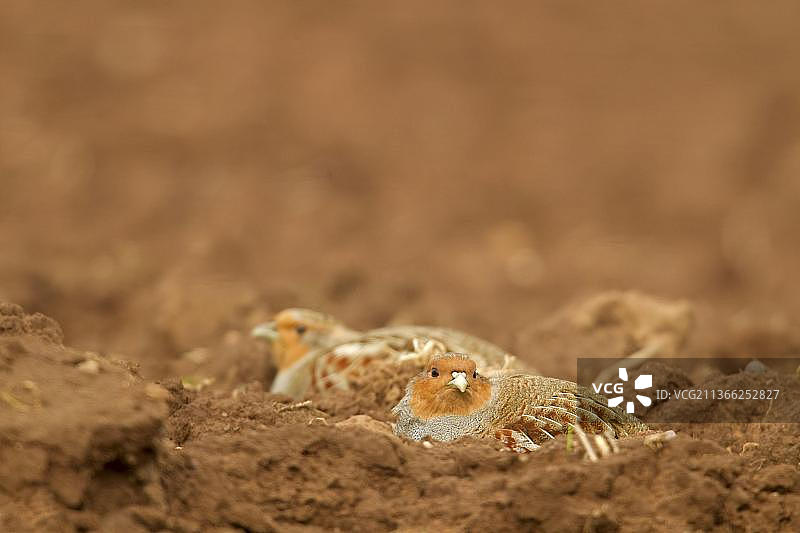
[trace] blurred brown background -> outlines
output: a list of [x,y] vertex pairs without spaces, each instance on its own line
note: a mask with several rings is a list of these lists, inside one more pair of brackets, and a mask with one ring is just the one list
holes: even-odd
[[800,308],[798,228],[800,224],[800,8],[796,2],[655,3],[525,2],[354,3],[308,2],[91,2],[3,2],[0,12],[0,296],[56,318],[64,327],[69,345],[132,356],[157,374],[158,362],[251,325],[287,304],[322,308],[361,328],[397,321],[428,322],[464,328],[519,350],[515,334],[572,301],[605,289],[637,289],[665,297],[689,299],[720,323],[747,319],[768,329],[785,327]]

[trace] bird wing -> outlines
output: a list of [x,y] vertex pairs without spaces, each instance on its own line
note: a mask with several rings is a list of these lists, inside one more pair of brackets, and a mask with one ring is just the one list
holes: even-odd
[[414,350],[413,338],[400,334],[388,332],[370,332],[356,339],[327,348],[321,350],[316,354],[311,386],[316,390],[323,391],[333,388],[348,389],[351,381],[358,376],[374,361],[400,357]]
[[[506,376],[505,394],[511,397],[511,408],[501,408],[501,425],[494,436],[516,451],[534,450],[544,443],[566,433],[577,425],[587,433],[609,433],[617,437],[643,430],[646,426],[620,409],[609,407],[605,398],[594,393],[589,389],[568,381],[527,375]],[[513,415],[502,416],[504,411]]]
[[320,350],[313,356],[315,360],[312,379],[312,388],[322,391],[333,388],[347,389],[349,382],[374,360],[394,359],[398,361],[412,359],[418,362],[420,367],[424,366],[432,355],[441,352],[451,352],[469,353],[476,361],[480,369],[500,368],[505,360],[506,352],[490,343],[457,331],[444,328],[421,326],[390,326],[369,331],[357,338]]
[[413,326],[390,326],[369,331],[357,338],[318,351],[314,356],[315,362],[312,379],[312,388],[321,391],[333,388],[347,389],[351,380],[362,372],[373,360],[390,359],[400,361],[412,359],[419,363],[420,368],[425,366],[432,355],[441,352],[468,353],[475,361],[480,372],[487,372],[491,373],[502,370],[509,361],[516,359],[500,348],[489,342],[456,330],[444,328],[412,325]]
[[499,372],[511,367],[534,374],[538,373],[535,369],[519,361],[517,357],[500,347],[484,339],[454,329],[432,326],[402,325],[404,326],[394,326],[373,330],[373,334],[385,334],[402,336],[409,339],[431,340],[441,344],[443,351],[468,354],[475,361],[479,371],[484,374],[489,374]]

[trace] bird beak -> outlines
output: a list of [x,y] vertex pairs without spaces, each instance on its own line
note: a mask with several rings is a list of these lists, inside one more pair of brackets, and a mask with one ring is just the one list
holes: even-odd
[[278,334],[275,321],[269,321],[271,322],[264,323],[257,326],[252,329],[251,334],[252,338],[258,338],[265,339],[271,342],[275,342],[278,338]]
[[447,383],[459,389],[460,392],[464,393],[467,389],[468,385],[465,372],[452,372],[453,379]]

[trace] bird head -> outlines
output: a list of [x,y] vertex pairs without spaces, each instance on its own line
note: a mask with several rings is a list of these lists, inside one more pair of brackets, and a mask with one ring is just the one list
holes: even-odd
[[422,373],[412,379],[410,405],[415,416],[422,419],[448,415],[467,415],[484,406],[491,396],[491,382],[477,372],[476,364],[467,354],[447,353],[433,358]]
[[297,308],[289,308],[278,313],[272,321],[256,326],[251,333],[253,337],[267,340],[271,345],[272,352],[275,363],[279,371],[286,369],[301,359],[310,351],[331,346],[338,343],[347,341],[357,336],[358,332],[351,330],[330,315],[307,309]]

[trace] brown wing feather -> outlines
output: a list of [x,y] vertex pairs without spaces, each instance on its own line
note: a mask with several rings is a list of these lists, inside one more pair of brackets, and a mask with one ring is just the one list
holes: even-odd
[[634,417],[617,408],[608,407],[606,399],[586,388],[564,380],[519,374],[505,378],[503,385],[506,402],[500,405],[501,427],[496,429],[495,437],[518,451],[534,449],[545,442],[567,432],[571,426],[579,425],[586,433],[601,433],[610,432],[618,437],[646,429],[644,425]]
[[332,388],[348,388],[348,382],[363,371],[364,366],[373,360],[393,357],[403,353],[415,352],[414,340],[433,340],[443,344],[444,351],[475,352],[471,356],[479,363],[479,367],[499,368],[503,363],[506,352],[490,343],[458,331],[441,328],[421,326],[396,326],[372,330],[358,337],[337,345],[320,350],[316,356],[311,387],[318,391],[322,391]]
[[366,367],[375,360],[384,359],[395,355],[400,347],[391,339],[381,341],[372,339],[368,342],[355,341],[343,344],[324,351],[316,360],[313,370],[312,388],[319,391],[335,388],[347,389],[349,381],[355,377],[361,375]]

